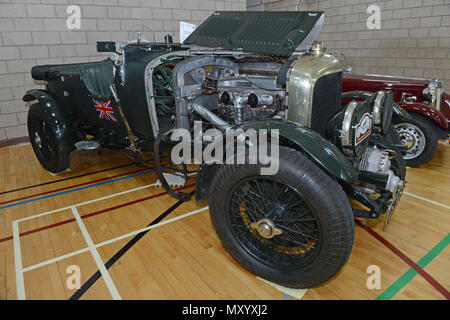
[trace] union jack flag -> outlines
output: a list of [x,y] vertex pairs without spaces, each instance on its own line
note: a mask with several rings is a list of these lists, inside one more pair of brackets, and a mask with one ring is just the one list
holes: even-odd
[[107,102],[99,101],[93,99],[95,109],[98,111],[100,120],[101,119],[110,120],[117,122],[114,112],[111,106],[110,107],[111,102],[109,99]]

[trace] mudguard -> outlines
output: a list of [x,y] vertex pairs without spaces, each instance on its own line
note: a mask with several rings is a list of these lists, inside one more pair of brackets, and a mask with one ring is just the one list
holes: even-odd
[[[270,130],[277,129],[281,137],[294,144],[312,158],[314,162],[330,175],[349,184],[353,184],[357,182],[358,178],[357,172],[339,149],[314,131],[287,120],[277,119],[268,119],[257,121],[250,121],[237,126],[233,127],[234,130],[242,129],[244,132],[249,129],[257,130],[262,129]],[[205,200],[208,195],[210,183],[214,174],[218,167],[217,165],[202,165],[198,172],[196,194],[197,201]]]
[[339,179],[351,184],[357,182],[357,172],[339,149],[334,145],[315,132],[294,122],[280,119],[268,119],[264,120],[247,122],[237,126],[233,127],[234,130],[241,129],[245,131],[249,129],[256,129],[254,130],[265,129],[270,130],[279,129],[279,135],[293,143],[305,152],[320,166],[329,174]]
[[400,107],[409,112],[421,114],[432,121],[441,128],[445,130],[448,129],[448,123],[446,118],[440,111],[436,109],[431,106],[421,103],[411,103],[401,102]]
[[398,105],[399,104],[394,103],[393,108],[393,122],[396,123],[402,122],[412,118],[410,114],[405,110]]
[[23,101],[28,102],[36,100],[41,104],[42,109],[50,120],[52,129],[55,133],[59,146],[59,150],[63,152],[71,152],[75,149],[74,144],[73,129],[66,110],[57,100],[52,94],[46,91],[34,89],[27,92],[23,97]]

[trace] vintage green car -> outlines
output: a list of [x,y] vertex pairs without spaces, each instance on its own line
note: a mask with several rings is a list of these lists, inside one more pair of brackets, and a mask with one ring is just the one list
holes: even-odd
[[[215,150],[215,162],[202,162],[198,168],[196,183],[196,199],[200,201],[208,198],[212,222],[221,241],[232,257],[252,273],[279,284],[299,288],[317,286],[331,279],[346,263],[352,248],[354,237],[354,217],[378,219],[383,213],[390,217],[402,194],[405,182],[406,168],[403,156],[405,152],[391,122],[393,117],[402,117],[402,111],[395,105],[389,92],[370,94],[359,92],[346,93],[345,97],[355,98],[350,103],[341,106],[342,72],[338,59],[327,53],[322,44],[316,41],[324,20],[323,12],[215,12],[181,44],[172,44],[168,36],[166,43],[152,43],[139,38],[131,43],[98,42],[97,51],[115,53],[113,58],[91,63],[37,66],[32,69],[33,78],[46,82],[46,90],[31,90],[22,98],[31,104],[28,117],[29,136],[35,153],[43,167],[52,172],[63,172],[69,165],[71,151],[101,147],[126,151],[140,161],[142,151],[153,151],[159,178],[164,186],[176,199],[189,200],[189,195],[172,191],[163,174],[159,155],[162,148],[169,151],[179,148],[181,140],[212,129],[217,135],[192,140],[183,154],[193,149],[201,152],[225,143],[230,131],[236,133],[231,139],[231,146],[240,144],[245,148],[224,155]],[[271,173],[263,172],[270,165],[261,158],[253,162],[251,147],[258,143],[248,135],[253,132],[259,133],[258,141],[271,142],[266,152],[276,164],[277,170]],[[235,161],[239,154],[244,156],[244,162]],[[191,159],[184,157],[184,164]]]

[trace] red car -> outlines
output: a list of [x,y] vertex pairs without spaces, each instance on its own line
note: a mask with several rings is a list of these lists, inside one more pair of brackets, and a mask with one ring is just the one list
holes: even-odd
[[444,92],[441,80],[366,74],[359,75],[351,73],[351,68],[347,64],[344,57],[340,55],[345,66],[346,73],[343,79],[343,92],[358,91],[376,92],[382,90],[394,92],[394,101],[411,115],[410,119],[394,124],[403,142],[407,147],[407,153],[405,157],[408,166],[418,166],[430,160],[436,149],[439,138],[448,142],[450,131],[450,95]]

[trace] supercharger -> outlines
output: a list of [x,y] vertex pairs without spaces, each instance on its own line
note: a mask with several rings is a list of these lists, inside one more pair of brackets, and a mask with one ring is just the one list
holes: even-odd
[[[375,173],[384,174],[388,176],[386,185],[385,189],[390,191],[394,194],[398,187],[402,187],[404,183],[394,172],[391,168],[391,159],[394,155],[392,150],[381,150],[376,146],[372,146],[367,149],[362,158],[359,165],[359,170],[364,171],[374,172]],[[370,187],[365,189],[367,191],[372,189],[371,193],[375,193],[375,190]]]

